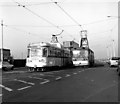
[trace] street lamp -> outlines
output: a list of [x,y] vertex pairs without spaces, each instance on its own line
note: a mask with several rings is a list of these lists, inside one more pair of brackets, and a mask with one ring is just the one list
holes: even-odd
[[113,17],[116,18],[120,18],[120,16],[106,16],[109,18]]
[[115,58],[115,48],[114,39],[112,40],[113,44],[113,55]]
[[112,56],[112,51],[111,47],[112,49],[111,45],[109,45],[105,48],[107,48],[107,54],[109,60]]
[[[113,38],[112,40],[113,44],[113,55],[115,58],[115,43],[113,42],[115,42]],[[120,19],[120,16],[110,16],[110,15],[106,17],[111,18],[113,17],[114,18]]]
[[1,22],[1,26],[2,34],[1,32],[2,36],[2,40],[1,43],[2,41],[1,52],[1,66],[3,63],[3,19]]

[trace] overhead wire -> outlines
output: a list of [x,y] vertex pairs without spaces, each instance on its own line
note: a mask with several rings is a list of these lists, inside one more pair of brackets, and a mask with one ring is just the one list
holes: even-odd
[[10,27],[9,25],[3,24],[3,26],[13,29],[17,31],[22,32],[27,34],[36,36],[40,36],[40,35],[30,32],[20,29],[19,29],[15,27]]
[[0,5],[0,7],[18,7],[15,5]]
[[[40,18],[50,24],[54,27],[55,27],[63,31],[64,30],[63,29],[49,21],[43,17],[41,16],[29,9],[24,5],[20,4],[21,3],[14,1],[16,0],[11,0],[14,2],[19,6],[21,6],[30,12],[34,15]],[[63,32],[67,32],[65,33],[69,34],[69,37],[70,35],[73,39],[73,36],[71,35],[66,31]]]
[[[34,28],[39,27],[44,27],[42,28],[47,27],[51,27],[52,28],[54,26],[42,25],[7,25],[10,26],[15,27],[13,26],[17,27],[15,26],[20,27],[36,27]],[[85,25],[90,25],[95,24],[100,22],[104,22],[115,19],[117,18],[112,18],[110,19],[105,19],[92,22],[84,24],[82,24],[82,26]],[[79,25],[77,25],[59,25],[59,27],[75,27]],[[1,18],[1,20],[2,20],[2,19]]]
[[26,6],[34,6],[41,5],[50,4],[54,2],[42,2],[40,3],[30,4],[26,4]]
[[[36,5],[34,6],[41,5],[50,4],[54,2],[40,2],[42,3],[37,3],[29,4],[25,4],[25,6],[33,6]],[[9,4],[4,4],[0,5],[0,6],[5,7],[10,7],[14,6],[15,7],[16,6],[17,8],[17,5]]]
[[[46,27],[51,28],[49,27],[53,28],[53,26],[43,25],[9,25],[7,26],[16,27],[30,27],[35,28],[33,27],[38,28],[40,28],[38,27],[42,28]],[[95,24],[101,22],[106,22],[106,21],[115,19],[117,18],[112,18],[110,19],[105,19],[97,21],[92,22],[90,23],[82,24],[82,26],[85,25],[90,25]],[[79,25],[77,25],[59,25],[59,27],[75,27]],[[1,18],[1,20],[2,20],[2,19]]]
[[80,24],[70,15],[57,3],[59,2],[54,2],[66,15],[73,21],[83,30],[82,25]]
[[18,6],[21,6],[30,12],[34,15],[45,21],[55,27],[61,30],[64,30],[62,29],[58,26],[49,21],[43,17],[39,15],[25,6],[26,5],[23,5],[13,0]]

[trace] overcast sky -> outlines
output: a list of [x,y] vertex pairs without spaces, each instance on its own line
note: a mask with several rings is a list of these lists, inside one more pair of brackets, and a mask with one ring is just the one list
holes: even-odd
[[[51,40],[51,35],[53,34],[57,34],[64,30],[64,31],[58,38],[59,42],[61,43],[64,41],[75,40],[73,41],[79,42],[80,36],[81,27],[78,25],[82,25],[82,28],[88,32],[87,35],[88,35],[89,47],[93,50],[95,54],[95,58],[107,58],[110,53],[110,49],[112,52],[112,40],[114,40],[114,44],[116,57],[118,53],[118,17],[117,19],[118,13],[118,1],[120,0],[1,0],[0,3],[0,20],[3,20],[4,28],[3,27],[4,44],[4,48],[8,48],[11,49],[11,52],[15,59],[16,58],[26,58],[27,50],[27,46],[29,43],[36,42],[50,42]],[[70,16],[75,20],[73,20],[68,16]],[[53,2],[58,2],[57,5]],[[106,17],[111,15],[111,18]],[[0,42],[0,48],[1,46],[1,40]],[[0,36],[0,41],[1,39],[1,34]],[[68,13],[68,15],[64,13]],[[108,54],[107,50],[109,50]],[[63,10],[66,12],[61,11]]]

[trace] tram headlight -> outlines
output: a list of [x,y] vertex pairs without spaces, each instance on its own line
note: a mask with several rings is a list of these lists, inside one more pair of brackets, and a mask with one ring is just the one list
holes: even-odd
[[45,64],[46,60],[45,59],[41,59],[41,60],[38,61],[40,62],[44,62]]

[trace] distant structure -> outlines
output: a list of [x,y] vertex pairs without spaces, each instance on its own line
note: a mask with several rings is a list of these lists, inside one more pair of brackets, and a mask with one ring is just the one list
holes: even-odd
[[79,46],[79,44],[74,41],[64,41],[63,44],[64,47],[71,50],[77,49]]
[[80,44],[79,47],[84,48],[89,48],[89,45],[87,37],[87,30],[82,30],[81,33],[81,40],[79,44]]
[[[3,61],[8,61],[9,62],[12,63],[13,60],[13,57],[11,55],[10,49],[0,49],[0,57],[1,57],[0,59],[0,62],[3,59]],[[1,50],[3,50],[3,55],[2,55]],[[1,56],[3,56],[3,57],[1,57]],[[1,59],[1,58],[3,58]]]

